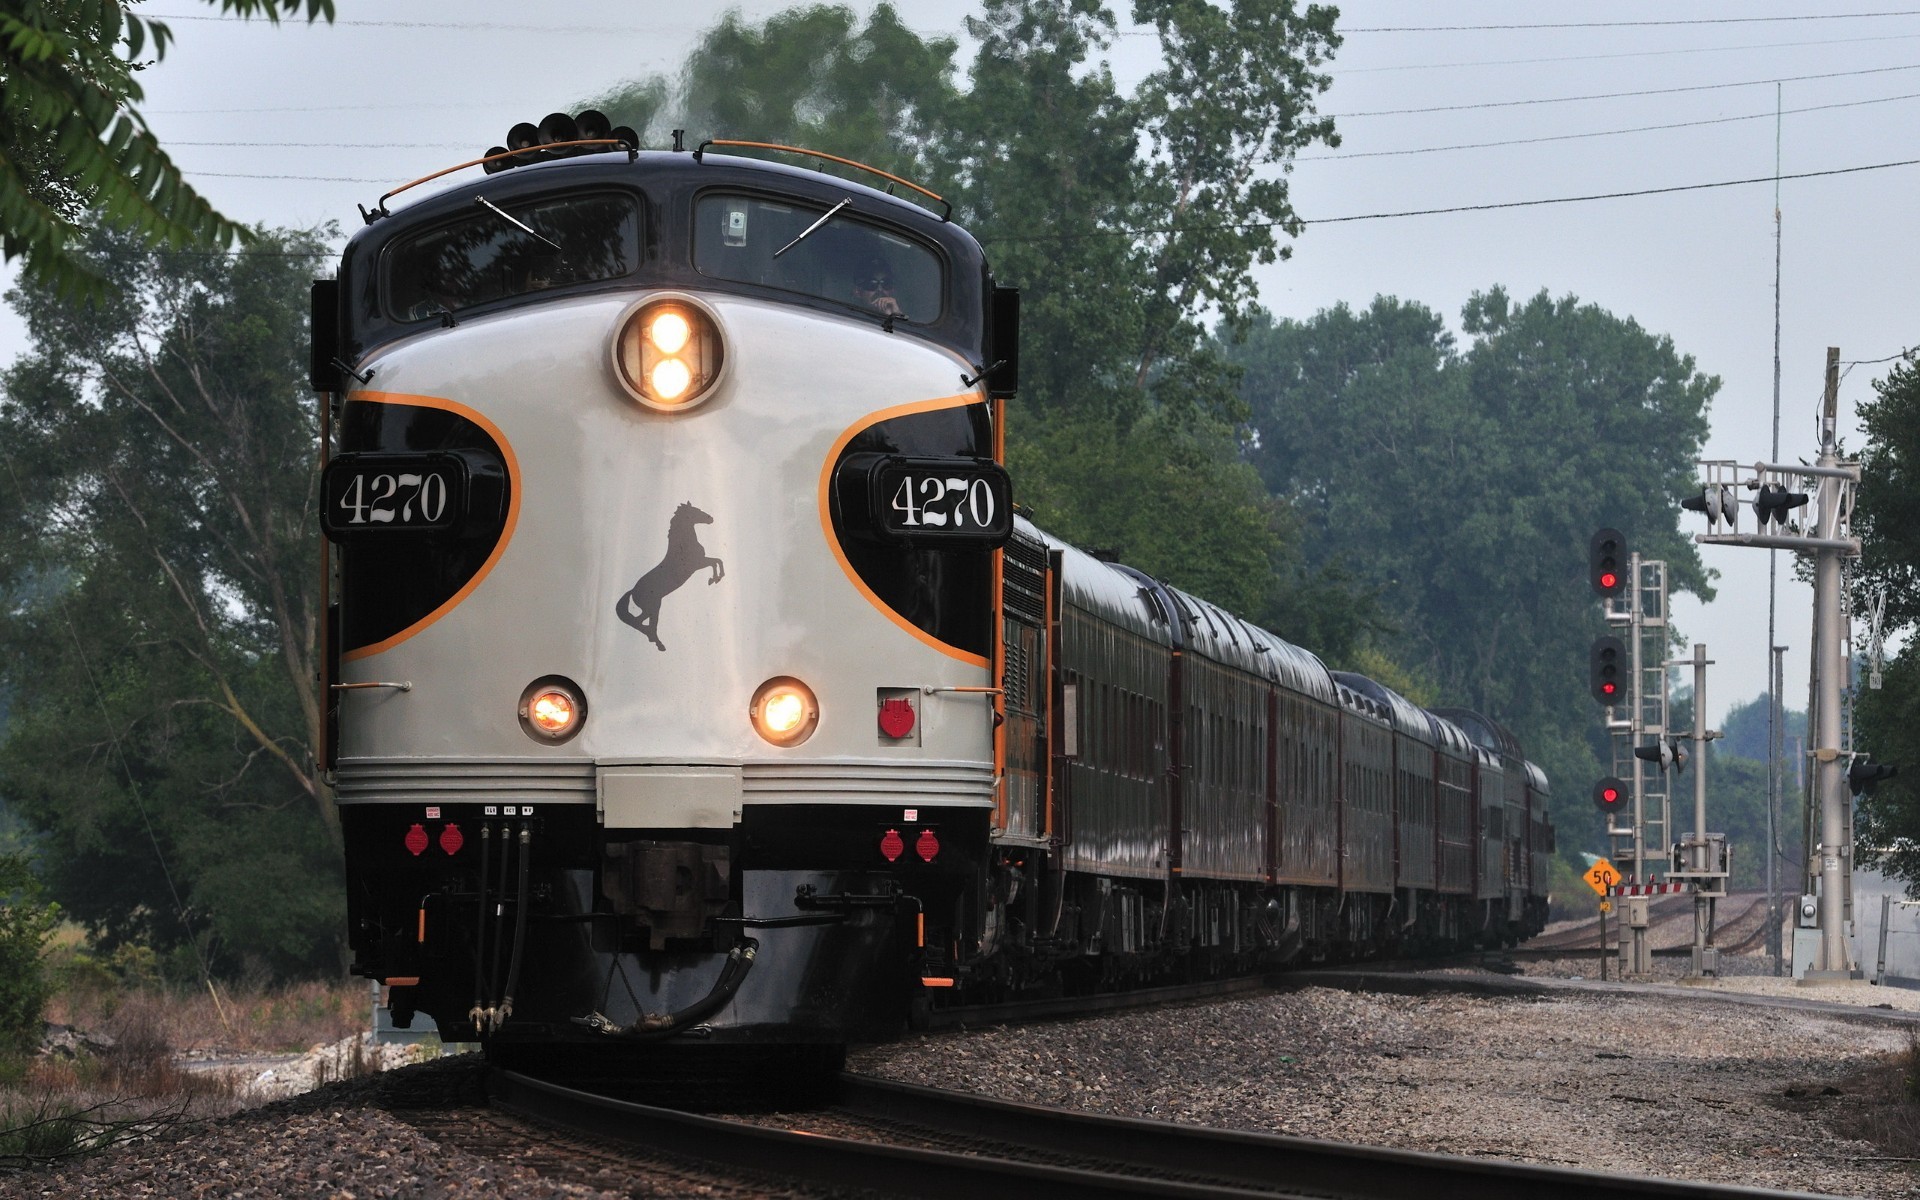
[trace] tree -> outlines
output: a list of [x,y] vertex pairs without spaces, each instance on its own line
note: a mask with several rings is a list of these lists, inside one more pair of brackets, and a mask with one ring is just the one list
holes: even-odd
[[[112,229],[133,233],[149,246],[227,245],[244,232],[190,188],[147,127],[136,106],[145,97],[136,73],[163,56],[172,33],[167,25],[135,13],[132,0],[10,0],[0,11],[0,258],[23,257],[26,276],[67,296],[98,293],[109,282],[73,250],[91,218]],[[221,11],[271,20],[306,9],[309,20],[333,17],[333,0],[218,0]]]
[[313,760],[321,719],[313,687],[318,622],[316,413],[304,379],[306,277],[326,252],[318,234],[259,230],[239,255],[142,251],[133,235],[96,233],[82,255],[113,298],[102,305],[68,305],[51,286],[23,286],[8,297],[25,318],[34,346],[0,378],[0,592],[28,598],[0,616],[0,662],[15,698],[0,755],[0,792],[39,831],[42,863],[55,899],[105,941],[149,940],[162,949],[198,940],[213,963],[283,972],[335,966],[342,906],[337,812]]
[[[1875,384],[1875,399],[1860,405],[1859,417],[1866,436],[1853,528],[1864,544],[1855,591],[1880,588],[1886,596],[1885,637],[1911,631],[1920,621],[1920,599],[1914,591],[1920,579],[1920,492],[1916,485],[1916,467],[1920,467],[1920,364],[1900,362]],[[1878,761],[1898,766],[1902,773],[1861,796],[1856,809],[1856,856],[1861,865],[1873,865],[1908,883],[1909,896],[1920,892],[1920,655],[1910,637],[1895,658],[1886,664],[1882,689],[1861,691],[1855,715],[1855,745]]]
[[913,178],[926,175],[923,152],[953,93],[951,78],[956,42],[943,38],[924,40],[903,24],[890,4],[878,4],[862,30],[848,7],[818,4],[784,10],[755,27],[731,11],[702,36],[676,80],[657,75],[630,82],[589,103],[659,142],[671,128],[685,128],[694,140],[728,138],[786,144],[824,150]]
[[1224,9],[1201,0],[1138,0],[1132,14],[1159,35],[1163,65],[1127,95],[1098,56],[1114,36],[1114,16],[1099,0],[990,0],[968,29],[980,45],[963,88],[952,84],[954,42],[918,39],[883,3],[862,30],[846,7],[796,7],[753,27],[730,14],[704,36],[677,81],[645,78],[597,102],[616,120],[684,125],[696,139],[719,136],[794,142],[872,163],[929,183],[989,250],[996,280],[1022,288],[1023,391],[1009,419],[1009,451],[1022,497],[1043,524],[1066,537],[1119,550],[1130,562],[1305,639],[1347,645],[1367,608],[1338,575],[1306,571],[1288,548],[1293,519],[1238,458],[1236,372],[1205,336],[1203,317],[1237,317],[1251,295],[1253,266],[1285,255],[1276,234],[1299,232],[1283,173],[1296,149],[1320,141],[1337,144],[1330,119],[1313,116],[1314,99],[1331,82],[1320,69],[1337,45],[1333,9],[1281,0],[1239,0]]
[[1471,343],[1461,351],[1437,313],[1384,296],[1362,313],[1340,305],[1301,323],[1255,314],[1246,342],[1228,350],[1247,370],[1242,392],[1249,406],[1248,451],[1273,493],[1290,501],[1301,521],[1306,566],[1339,565],[1376,591],[1392,632],[1381,640],[1390,657],[1437,684],[1440,694],[1482,710],[1511,726],[1552,779],[1577,795],[1597,771],[1594,709],[1580,685],[1588,643],[1601,626],[1584,579],[1587,539],[1601,525],[1622,528],[1640,553],[1669,562],[1671,587],[1710,596],[1709,577],[1676,526],[1677,503],[1693,485],[1692,463],[1706,432],[1706,408],[1718,385],[1663,338],[1570,296],[1555,301],[1544,292],[1518,306],[1498,287],[1471,297],[1461,319]]

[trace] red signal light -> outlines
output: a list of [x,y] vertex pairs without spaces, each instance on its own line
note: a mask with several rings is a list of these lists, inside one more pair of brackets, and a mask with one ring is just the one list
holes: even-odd
[[1602,798],[1606,803],[1610,805],[1618,801],[1619,797],[1619,793],[1616,789],[1610,788],[1604,788],[1602,791]]
[[890,863],[895,861],[905,852],[905,843],[898,831],[894,829],[890,829],[885,832],[880,842],[879,848],[883,857]]
[[1602,684],[1602,690],[1604,694],[1611,696],[1617,691],[1617,685],[1610,681]]
[[1603,572],[1600,577],[1600,583],[1603,589],[1610,591],[1618,585],[1618,575],[1612,572]]

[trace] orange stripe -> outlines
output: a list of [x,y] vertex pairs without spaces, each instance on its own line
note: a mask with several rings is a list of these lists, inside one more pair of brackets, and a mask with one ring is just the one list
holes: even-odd
[[421,980],[418,976],[412,977],[393,977],[383,980],[384,984],[389,987],[406,987],[417,986]]
[[948,644],[921,629],[884,602],[863,580],[847,558],[832,526],[830,512],[831,483],[834,468],[848,443],[857,435],[876,424],[903,416],[978,403],[978,394],[969,393],[896,406],[868,414],[842,433],[829,450],[821,473],[818,492],[820,521],[825,541],[847,578],[863,597],[898,627],[929,647],[969,665],[986,669],[991,666],[987,658]]
[[955,980],[951,978],[935,977],[922,977],[919,982],[925,987],[938,988],[951,988],[955,986]]
[[523,489],[516,456],[504,435],[496,425],[476,410],[448,399],[422,396],[363,391],[351,394],[348,400],[432,408],[454,413],[481,427],[494,441],[502,453],[509,478],[510,504],[504,525],[491,553],[471,579],[451,597],[420,620],[380,642],[342,654],[342,661],[355,661],[390,649],[426,629],[463,601],[493,569],[514,534],[521,505]]
[[924,911],[916,914],[917,920],[917,940],[916,944],[918,948],[925,948],[925,916]]
[[418,924],[417,943],[424,944],[427,939],[427,909],[423,906],[418,911]]

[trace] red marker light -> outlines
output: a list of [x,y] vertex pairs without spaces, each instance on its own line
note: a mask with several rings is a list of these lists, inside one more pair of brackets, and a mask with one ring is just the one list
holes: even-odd
[[888,738],[897,739],[905,738],[912,732],[915,722],[915,715],[911,702],[904,696],[885,699],[879,710],[878,720],[881,733]]
[[429,838],[422,824],[414,823],[404,836],[404,843],[409,852],[417,857],[425,851],[429,844]]
[[882,837],[879,848],[882,855],[888,862],[894,862],[904,853],[905,843],[897,830],[889,829]]
[[938,838],[930,828],[922,831],[915,844],[915,852],[926,862],[931,863],[940,851],[940,844]]
[[464,836],[456,824],[449,823],[442,832],[439,839],[439,844],[443,851],[450,856],[456,854],[464,844]]

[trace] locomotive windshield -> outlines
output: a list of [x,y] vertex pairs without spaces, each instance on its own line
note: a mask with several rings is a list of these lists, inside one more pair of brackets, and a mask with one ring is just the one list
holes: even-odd
[[601,194],[498,205],[479,197],[470,216],[395,244],[385,257],[385,303],[391,319],[417,321],[529,292],[617,278],[633,273],[640,261],[640,218],[637,199],[631,195]]
[[787,290],[918,323],[934,322],[941,314],[944,279],[940,258],[926,246],[857,219],[851,202],[830,207],[762,197],[723,194],[704,196],[697,204],[694,265],[707,276]]

